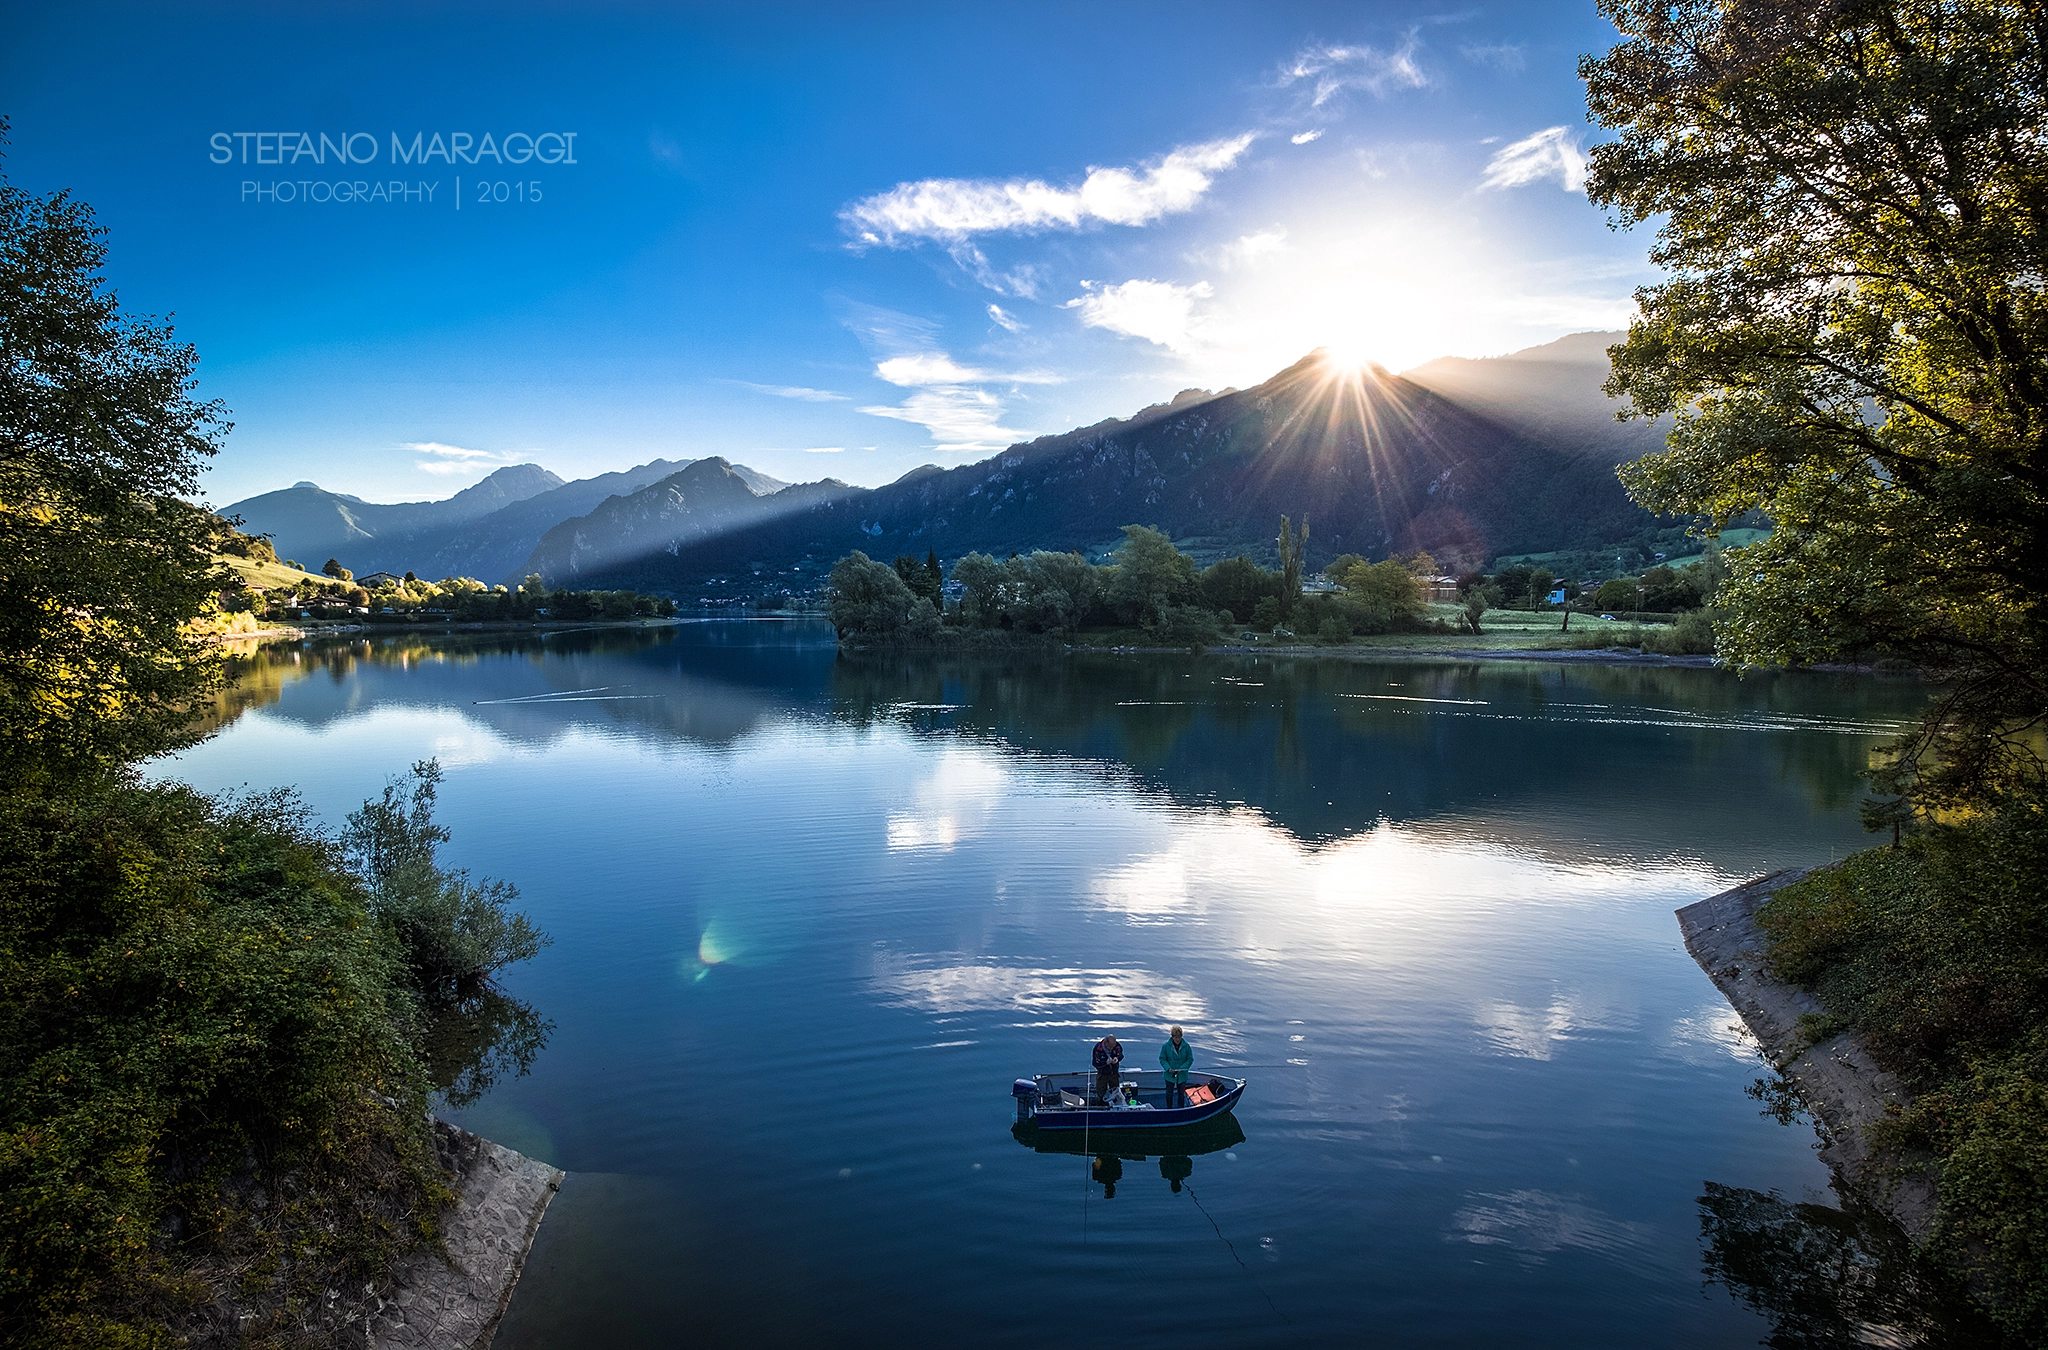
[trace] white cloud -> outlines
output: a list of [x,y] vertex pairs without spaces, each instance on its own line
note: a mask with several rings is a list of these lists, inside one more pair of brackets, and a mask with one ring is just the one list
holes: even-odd
[[842,401],[848,399],[847,395],[831,391],[805,387],[763,384],[740,380],[730,380],[725,382],[779,398],[815,402]]
[[931,434],[937,450],[946,453],[989,453],[1025,439],[1025,434],[1002,427],[1002,401],[986,391],[969,385],[949,383],[919,389],[898,406],[865,406],[858,410],[866,414],[922,425]]
[[1083,281],[1084,294],[1066,303],[1068,308],[1079,308],[1084,325],[1146,340],[1183,355],[1194,350],[1202,323],[1194,311],[1195,301],[1209,298],[1214,292],[1207,281],[1184,286],[1154,280],[1134,279],[1114,286]]
[[1384,52],[1367,45],[1346,46],[1326,45],[1304,49],[1282,73],[1280,83],[1284,86],[1308,80],[1313,90],[1311,106],[1320,107],[1345,90],[1362,89],[1381,99],[1398,90],[1427,88],[1431,81],[1413,60],[1420,44],[1416,34],[1411,31],[1400,48]]
[[804,453],[843,453],[846,447],[835,446],[830,447],[808,447],[803,450]]
[[496,460],[502,457],[496,453],[433,442],[405,443],[407,448],[417,453],[457,460]]
[[991,378],[987,373],[958,365],[948,354],[941,352],[927,352],[890,358],[879,363],[875,372],[878,377],[892,384],[905,387],[975,383]]
[[1491,45],[1468,45],[1460,48],[1460,54],[1468,60],[1511,73],[1521,73],[1526,66],[1522,47],[1512,44],[1495,44]]
[[991,303],[986,308],[992,321],[1009,332],[1015,333],[1023,330],[1026,326],[1023,322],[1004,310],[998,305]]
[[415,464],[419,470],[435,475],[450,475],[491,470],[506,464],[520,462],[527,452],[492,452],[434,442],[403,443],[406,449],[427,457]]
[[1569,129],[1558,125],[1501,148],[1490,160],[1480,187],[1500,189],[1521,186],[1555,176],[1565,191],[1574,192],[1581,190],[1585,179],[1586,161]]
[[896,246],[923,238],[959,244],[977,234],[1082,228],[1093,223],[1138,225],[1192,209],[1210,187],[1215,174],[1234,165],[1254,138],[1255,132],[1233,138],[1180,148],[1139,169],[1091,167],[1079,187],[1061,187],[1036,179],[989,180],[933,179],[898,184],[894,189],[852,203],[841,211],[841,220],[860,245]]
[[890,357],[877,363],[875,376],[899,387],[916,390],[901,405],[861,407],[865,414],[923,425],[931,433],[937,449],[946,453],[987,452],[1000,449],[1025,438],[1024,434],[1001,426],[1003,400],[977,385],[988,383],[1058,383],[1058,377],[1040,372],[1001,373],[962,366],[945,352],[929,350]]
[[1279,227],[1242,236],[1223,248],[1222,255],[1225,266],[1254,264],[1286,252],[1286,229]]
[[1308,144],[1318,139],[1324,134],[1322,129],[1314,129],[1309,131],[1296,134],[1290,138],[1291,143],[1298,146]]

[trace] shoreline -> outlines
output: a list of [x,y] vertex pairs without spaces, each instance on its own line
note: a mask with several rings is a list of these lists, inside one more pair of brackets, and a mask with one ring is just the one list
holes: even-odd
[[458,1199],[441,1216],[441,1240],[437,1245],[419,1248],[401,1258],[362,1324],[365,1342],[370,1347],[410,1347],[419,1350],[472,1350],[488,1347],[505,1312],[547,1210],[567,1174],[562,1171],[436,1118],[433,1123],[435,1149]]
[[1859,1032],[1846,1031],[1814,1044],[1809,1041],[1800,1019],[1827,1015],[1817,996],[1771,976],[1763,958],[1767,940],[1754,923],[1755,910],[1777,890],[1809,874],[1814,869],[1787,869],[1753,880],[1675,911],[1687,950],[1741,1018],[1766,1057],[1795,1088],[1820,1137],[1819,1155],[1842,1185],[1886,1212],[1916,1245],[1925,1243],[1939,1211],[1935,1180],[1924,1170],[1894,1170],[1894,1160],[1876,1151],[1866,1136],[1871,1126],[1911,1104],[1911,1095],[1895,1076],[1879,1067]]

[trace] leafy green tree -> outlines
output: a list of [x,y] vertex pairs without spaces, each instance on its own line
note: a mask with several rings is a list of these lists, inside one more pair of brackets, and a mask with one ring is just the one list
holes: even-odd
[[193,702],[218,678],[218,660],[188,631],[227,579],[210,557],[216,518],[181,499],[197,495],[199,470],[229,428],[221,404],[195,399],[197,356],[165,323],[124,313],[104,280],[105,232],[89,207],[64,193],[38,198],[0,176],[0,766],[15,780],[116,763],[170,745],[189,722]]
[[322,570],[323,574],[341,581],[348,581],[353,579],[352,571],[344,566],[336,558],[329,558],[323,566]]
[[1427,611],[1415,570],[1403,562],[1388,560],[1375,565],[1353,555],[1344,555],[1331,564],[1325,574],[1342,587],[1340,608],[1350,636],[1351,632],[1385,633],[1418,626]]
[[1768,514],[1774,533],[1736,552],[1719,591],[1721,656],[1739,665],[1793,664],[1878,648],[1913,658],[1945,676],[1945,688],[1879,785],[1934,809],[2046,789],[2039,731],[2048,713],[2041,606],[2048,587],[2048,461],[2048,231],[2048,30],[2034,6],[1990,0],[1889,0],[1803,5],[1687,0],[1601,0],[1622,42],[1581,65],[1593,118],[1619,138],[1593,150],[1588,194],[1625,224],[1659,222],[1653,257],[1670,279],[1645,289],[1609,386],[1641,415],[1673,418],[1667,449],[1622,470],[1632,495],[1654,510],[1703,516],[1717,529],[1750,510]]
[[1294,533],[1289,518],[1283,514],[1278,539],[1278,549],[1281,566],[1281,583],[1279,598],[1283,614],[1290,614],[1301,598],[1304,555],[1309,535],[1309,525],[1305,516],[1298,536]]
[[431,996],[454,995],[482,981],[504,965],[531,958],[549,941],[521,914],[509,908],[517,890],[503,881],[470,882],[467,872],[441,869],[435,853],[450,833],[432,820],[436,791],[443,775],[436,760],[414,763],[410,791],[399,779],[387,784],[381,796],[350,815],[341,837],[343,856],[367,886],[371,914],[394,931],[417,988]]
[[1247,622],[1261,599],[1271,596],[1277,599],[1282,582],[1279,575],[1261,567],[1244,554],[1219,561],[1203,571],[1200,578],[1201,592],[1204,603],[1214,609],[1230,611],[1235,622]]
[[1081,625],[1101,599],[1103,570],[1092,566],[1079,553],[1038,550],[1026,557],[1009,560],[1005,567],[1014,577],[1010,590],[1013,612],[1018,622],[1032,632],[1067,632]]
[[1123,528],[1124,538],[1106,588],[1106,598],[1121,619],[1128,623],[1158,625],[1170,607],[1185,605],[1199,598],[1198,583],[1192,559],[1179,551],[1168,536],[1147,526],[1131,525]]
[[[931,568],[908,555],[899,555],[894,562],[894,569],[913,595],[928,600],[935,606],[940,603],[942,591],[942,577]],[[936,560],[934,555],[929,561],[935,565]]]
[[915,598],[895,570],[857,550],[838,560],[829,576],[827,588],[827,613],[840,638],[868,641],[893,639],[901,633]]
[[961,619],[969,626],[987,628],[1000,626],[1009,610],[1008,588],[1009,574],[1003,565],[988,555],[976,552],[963,556],[955,565],[952,578],[963,586],[960,608]]

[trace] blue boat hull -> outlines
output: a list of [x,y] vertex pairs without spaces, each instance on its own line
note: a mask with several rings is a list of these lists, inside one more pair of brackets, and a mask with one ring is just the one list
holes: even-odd
[[1033,1117],[1040,1130],[1087,1131],[1097,1132],[1136,1129],[1154,1130],[1199,1123],[1224,1114],[1234,1107],[1244,1091],[1244,1085],[1240,1084],[1216,1100],[1196,1106],[1148,1110],[1104,1109],[1038,1111]]
[[1120,1079],[1122,1091],[1136,1094],[1144,1109],[1102,1107],[1093,1103],[1094,1075],[1083,1073],[1044,1074],[1017,1080],[1013,1094],[1019,1099],[1019,1119],[1033,1121],[1040,1130],[1080,1133],[1139,1130],[1154,1131],[1198,1124],[1230,1113],[1244,1092],[1247,1082],[1210,1073],[1192,1074],[1188,1086],[1206,1088],[1216,1094],[1212,1100],[1196,1105],[1166,1105],[1171,1099],[1163,1074],[1150,1070],[1129,1072]]

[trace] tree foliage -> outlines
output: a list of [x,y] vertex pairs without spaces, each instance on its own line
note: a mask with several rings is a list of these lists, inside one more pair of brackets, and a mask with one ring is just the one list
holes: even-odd
[[1119,618],[1130,624],[1159,626],[1173,608],[1187,605],[1198,597],[1198,581],[1192,559],[1182,553],[1164,533],[1146,526],[1132,525],[1123,528],[1125,539],[1118,549],[1117,559],[1106,586],[1106,597]]
[[107,764],[163,747],[186,721],[191,703],[218,675],[218,664],[187,629],[226,581],[209,560],[214,518],[181,499],[197,493],[199,469],[227,429],[221,405],[194,398],[196,353],[159,320],[125,314],[104,279],[105,237],[90,208],[63,193],[38,198],[0,176],[0,759],[17,778]]
[[827,588],[827,613],[841,640],[889,640],[899,635],[905,626],[915,597],[896,570],[856,550],[838,561],[829,576]]
[[1722,655],[1743,666],[1806,662],[1877,650],[1912,657],[1948,677],[1947,690],[1881,783],[1934,808],[2044,788],[2039,732],[2048,700],[2042,665],[2048,541],[2042,538],[2048,420],[2048,23],[2037,6],[2005,0],[1852,0],[1797,4],[1761,0],[1601,0],[1624,40],[1581,66],[1594,119],[1620,137],[1594,149],[1588,193],[1625,224],[1660,221],[1652,256],[1670,278],[1644,291],[1609,387],[1641,415],[1673,417],[1668,449],[1622,471],[1642,504],[1724,525],[1748,510],[1765,511],[1777,527],[1766,540],[1730,553],[1720,633]]
[[502,966],[533,957],[547,941],[522,914],[509,908],[518,891],[503,881],[472,882],[466,872],[441,868],[437,849],[450,835],[432,816],[441,773],[437,760],[414,763],[409,791],[400,779],[387,784],[380,798],[368,802],[349,816],[341,838],[343,857],[367,886],[371,914],[395,933],[416,986],[428,996],[446,997],[470,990]]

